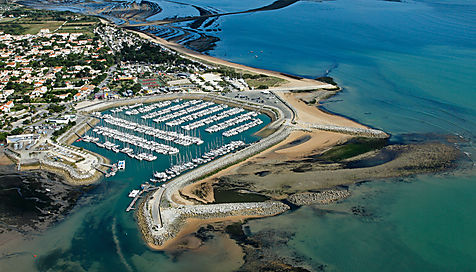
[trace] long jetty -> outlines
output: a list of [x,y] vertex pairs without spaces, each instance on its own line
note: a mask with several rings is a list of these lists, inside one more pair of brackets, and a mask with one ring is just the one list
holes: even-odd
[[135,204],[137,201],[141,196],[144,190],[141,190],[133,199],[127,208],[126,207],[126,212],[128,212],[132,210],[133,209],[134,209]]

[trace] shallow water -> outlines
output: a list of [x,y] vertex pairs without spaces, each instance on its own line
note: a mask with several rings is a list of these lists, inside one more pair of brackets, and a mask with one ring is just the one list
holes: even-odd
[[[86,194],[69,217],[55,227],[42,234],[27,241],[20,241],[3,248],[0,255],[11,255],[0,259],[0,271],[30,271],[34,270],[47,271],[137,271],[157,271],[158,266],[163,271],[175,271],[181,269],[189,270],[201,263],[204,269],[213,270],[214,264],[223,261],[228,267],[236,269],[241,261],[241,255],[234,252],[228,252],[224,250],[230,245],[217,238],[211,242],[216,246],[198,253],[185,253],[176,257],[170,257],[161,252],[151,252],[145,245],[137,228],[133,212],[128,213],[124,212],[131,200],[127,195],[133,189],[138,189],[140,185],[150,179],[154,171],[162,171],[178,161],[187,161],[223,143],[227,143],[233,140],[242,140],[248,143],[256,141],[259,137],[252,135],[270,122],[270,117],[260,113],[257,118],[262,119],[264,123],[233,137],[225,138],[220,136],[222,131],[210,134],[204,131],[205,127],[194,131],[206,142],[199,146],[192,145],[188,147],[173,145],[180,149],[180,155],[173,156],[159,155],[157,161],[150,162],[133,160],[123,153],[118,153],[98,147],[93,143],[77,142],[73,144],[95,152],[108,158],[113,162],[120,160],[126,160],[126,171],[120,171],[113,177],[103,180],[98,187]],[[133,121],[141,120],[139,116],[129,117],[122,113],[118,116]],[[110,126],[101,121],[100,126]],[[215,251],[220,246],[225,249]],[[148,126],[153,123],[149,119]],[[166,127],[161,124],[156,127]]]
[[[449,181],[447,177],[426,176],[409,182],[378,182],[366,183],[356,188],[351,188],[355,194],[341,203],[320,208],[331,210],[327,212],[310,207],[304,207],[294,212],[272,218],[249,221],[248,225],[252,234],[261,230],[276,227],[293,232],[295,236],[286,244],[300,255],[310,258],[314,267],[324,263],[330,271],[470,271],[474,270],[474,262],[476,258],[475,239],[471,233],[476,222],[473,214],[476,201],[473,196],[474,179],[454,176]],[[365,215],[356,215],[352,213],[352,207],[359,207]]]
[[[309,77],[332,76],[345,90],[324,104],[325,109],[354,118],[360,122],[382,129],[398,138],[404,134],[429,133],[461,135],[466,141],[457,145],[473,156],[476,121],[476,4],[473,0],[436,0],[395,2],[371,0],[337,0],[320,2],[302,1],[280,10],[222,17],[210,27],[222,30],[215,33],[221,40],[208,54],[243,64]],[[411,182],[374,182],[352,187],[352,198],[328,207],[342,212],[329,213],[307,207],[276,217],[249,221],[251,234],[265,228],[280,228],[293,231],[295,235],[286,246],[304,257],[316,268],[324,263],[329,270],[346,271],[417,270],[424,271],[475,270],[476,256],[474,236],[476,205],[472,192],[476,190],[474,170],[468,170],[462,175],[417,176],[406,180]],[[55,228],[34,240],[17,245],[14,257],[0,259],[0,267],[28,271],[33,267],[42,271],[52,267],[59,271],[69,267],[91,271],[127,271],[128,267],[139,271],[217,270],[231,270],[239,266],[239,259],[227,253],[218,241],[215,249],[200,253],[188,252],[174,259],[160,253],[149,251],[141,241],[131,214],[124,214],[125,192],[143,181],[142,172],[150,173],[145,164],[136,164],[137,175],[120,173],[92,193],[95,198],[81,205],[74,214]],[[224,11],[261,7],[264,1],[209,1],[192,1]],[[356,207],[364,216],[352,214],[352,207]],[[30,254],[38,254],[40,258],[36,259]]]
[[[476,153],[473,145],[476,129],[476,30],[476,3],[472,1],[405,1],[401,3],[370,0],[339,0],[322,2],[302,1],[282,10],[224,17],[216,22],[222,31],[216,34],[221,40],[208,54],[243,64],[309,77],[332,76],[345,90],[324,104],[325,109],[354,119],[392,134],[397,142],[405,134],[448,134],[461,136],[463,142],[456,145],[474,157]],[[377,182],[351,188],[354,196],[342,204],[344,211],[349,212],[351,206],[364,206],[371,214],[370,218],[338,213],[321,214],[308,207],[278,217],[250,221],[251,231],[256,232],[263,227],[295,230],[295,237],[287,244],[299,254],[313,260],[314,269],[324,263],[329,270],[348,271],[414,270],[427,271],[474,270],[476,256],[473,231],[476,223],[472,216],[476,210],[471,192],[476,190],[474,170],[468,170],[463,175],[419,176],[409,179],[410,183],[392,182]]]

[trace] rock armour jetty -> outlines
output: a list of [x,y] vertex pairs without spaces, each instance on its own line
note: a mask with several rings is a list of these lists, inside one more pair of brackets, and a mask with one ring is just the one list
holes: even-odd
[[332,203],[350,196],[350,192],[347,190],[328,190],[320,192],[311,192],[299,193],[291,195],[288,199],[289,202],[295,205],[299,206],[317,204],[327,204]]

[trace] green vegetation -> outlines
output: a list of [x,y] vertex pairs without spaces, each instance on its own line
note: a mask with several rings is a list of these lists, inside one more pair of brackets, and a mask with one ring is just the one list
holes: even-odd
[[76,125],[76,122],[74,121],[72,122],[70,122],[65,126],[58,130],[54,131],[52,135],[56,138],[57,137],[61,135],[71,128]]
[[23,33],[20,34],[31,34],[33,35],[38,33],[42,29],[49,29],[50,32],[53,32],[55,30],[65,22],[62,21],[39,21],[35,22],[30,22],[26,24],[25,24],[20,25],[25,29]]
[[267,89],[270,87],[274,87],[284,83],[285,80],[279,78],[273,77],[268,76],[263,74],[257,74],[243,73],[243,71],[238,71],[234,69],[226,67],[221,67],[212,71],[222,75],[227,76],[233,78],[243,78],[249,86],[254,88],[261,89]]
[[19,35],[25,33],[26,29],[26,28],[21,25],[17,23],[11,23],[7,22],[7,23],[2,22],[1,24],[0,22],[0,31],[2,31],[7,34],[15,35]]
[[381,139],[363,138],[359,137],[351,140],[344,144],[336,146],[325,152],[317,158],[327,161],[337,162],[374,150],[383,148],[386,145],[387,141],[386,139]]
[[29,84],[24,82],[19,83],[17,82],[13,82],[11,78],[10,80],[5,87],[5,89],[13,89],[18,97],[16,98],[21,98],[21,96],[25,93],[34,89],[33,84]]
[[102,73],[104,74],[101,74],[95,77],[91,82],[91,84],[96,85],[96,86],[100,84],[101,82],[107,78],[107,74],[106,73]]
[[254,87],[258,89],[266,89],[270,87],[273,87],[278,86],[283,83],[284,83],[285,80],[279,78],[262,75],[258,78],[251,78],[245,79],[245,80],[250,87]]
[[23,134],[24,130],[23,128],[19,127],[14,129],[8,134],[11,135],[18,135]]
[[51,113],[57,113],[62,112],[65,108],[65,106],[64,105],[54,104],[50,104],[47,109]]
[[12,111],[20,111],[24,109],[26,109],[29,107],[26,105],[20,104],[16,104],[12,107]]
[[95,21],[91,21],[80,23],[79,24],[76,20],[75,22],[69,22],[62,27],[61,30],[62,33],[83,33],[85,36],[80,38],[82,39],[94,38],[94,33],[93,31],[96,26],[96,22]]
[[5,17],[13,16],[13,18],[6,18],[9,19],[0,21],[0,30],[8,34],[16,35],[29,34],[37,34],[42,29],[47,29],[53,31],[66,22],[70,22],[65,25],[61,32],[67,32],[71,33],[76,32],[83,32],[89,36],[93,36],[92,29],[94,24],[99,22],[99,19],[91,16],[80,15],[67,11],[56,11],[31,9],[20,7],[3,13]]
[[10,133],[4,132],[0,132],[0,142],[5,142],[7,137],[9,134]]
[[[89,65],[87,62],[90,58],[81,54],[69,54],[63,57],[54,57],[44,56],[41,60],[30,63],[32,67],[52,67],[61,66],[70,67],[80,65],[80,66]],[[99,59],[106,59],[106,63],[108,66],[113,65],[114,61],[113,56],[105,54],[100,54]],[[96,64],[97,60],[94,60],[91,64],[92,68]],[[103,64],[99,63],[98,65],[104,70]],[[89,74],[80,74],[80,76],[86,76]],[[82,72],[86,73],[87,71]]]
[[164,63],[169,64],[174,64],[178,67],[181,63],[185,65],[194,63],[192,61],[179,56],[174,54],[171,54],[162,50],[159,46],[149,43],[144,43],[139,47],[134,47],[124,44],[124,47],[121,51],[120,57],[122,61],[142,62],[147,63],[153,63],[160,64]]

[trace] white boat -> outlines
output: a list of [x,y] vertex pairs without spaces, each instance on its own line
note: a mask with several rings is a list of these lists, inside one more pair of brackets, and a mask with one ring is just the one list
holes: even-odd
[[140,192],[140,190],[133,190],[129,193],[128,197],[133,198],[135,198]]

